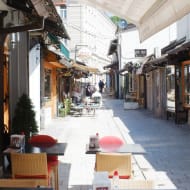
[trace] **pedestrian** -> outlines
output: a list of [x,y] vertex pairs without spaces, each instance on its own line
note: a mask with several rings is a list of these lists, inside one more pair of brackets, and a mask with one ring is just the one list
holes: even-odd
[[92,95],[91,87],[89,83],[86,88],[86,95],[87,97],[91,97]]
[[93,94],[92,95],[93,102],[98,105],[99,105],[100,108],[102,105],[102,96],[100,92],[98,92],[98,91],[95,87],[95,90]]
[[101,80],[100,79],[98,86],[99,84],[99,92],[102,93],[103,91],[104,86],[104,82]]

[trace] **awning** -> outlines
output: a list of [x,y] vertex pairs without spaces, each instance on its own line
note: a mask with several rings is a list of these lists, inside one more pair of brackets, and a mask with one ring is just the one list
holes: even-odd
[[94,7],[100,8],[108,11],[115,15],[116,15],[136,25],[139,31],[140,37],[141,42],[145,40],[151,36],[156,33],[178,20],[190,12],[190,1],[188,0],[116,0],[82,0],[78,0],[79,2],[88,4]]
[[55,45],[60,49],[60,51],[63,55],[61,56],[64,56],[68,61],[70,58],[70,53],[68,49],[64,44],[62,41],[63,40],[54,35],[50,33],[49,32],[48,37],[51,41],[53,44],[52,45],[56,44]]
[[70,62],[69,61],[65,56],[60,50],[61,49],[57,49],[50,45],[48,46],[47,47],[48,50],[56,55],[57,55],[57,61],[64,65],[65,65],[66,68],[71,68],[72,66]]
[[79,64],[75,62],[72,62],[72,68],[75,68],[73,69],[85,72],[95,73],[99,73],[100,72],[98,68],[90,67],[85,65]]
[[186,37],[185,37],[181,38],[182,39],[172,41],[170,44],[161,49],[161,54],[165,54],[169,51],[182,44],[186,41]]
[[70,39],[70,38],[66,30],[61,18],[58,13],[54,5],[52,0],[41,1],[31,0],[30,0],[39,16],[41,16],[45,18],[45,24],[44,26],[45,30],[46,30],[54,34],[54,35],[59,36],[66,39]]
[[172,55],[175,54],[175,55],[183,51],[190,51],[190,41],[187,42],[175,47],[175,48],[169,51],[168,50],[168,55]]
[[152,59],[149,61],[147,61],[147,64],[152,64],[154,66],[160,66],[164,64],[162,63],[167,63],[168,59],[168,54],[166,54],[162,55],[162,56],[158,58]]
[[113,69],[117,69],[118,68],[118,64],[114,63],[112,63],[103,67],[105,69],[112,68]]
[[60,63],[60,58],[56,56],[58,55],[54,52],[47,49],[45,50],[44,51],[45,57],[45,61],[46,61],[56,67],[61,68],[68,68],[65,63],[64,65],[61,61]]
[[128,63],[124,65],[124,66],[120,71],[119,69],[119,74],[122,75],[124,75],[128,73],[129,71],[130,73],[130,69],[133,65],[133,63],[132,62],[128,62]]
[[148,62],[149,61],[153,59],[154,59],[155,56],[152,54],[148,56],[143,59],[141,64],[140,68],[137,69],[136,74],[141,75],[139,74],[143,74],[144,71],[143,70],[145,66]]
[[114,52],[112,56],[111,64],[107,65],[102,68],[106,69],[111,68],[117,70],[118,68],[119,62],[118,57],[116,52]]
[[122,68],[124,69],[119,70],[119,74],[123,76],[129,73],[127,68]]
[[144,63],[143,69],[143,73],[147,73],[153,70],[160,68],[164,68],[168,63],[168,54],[163,55],[161,56],[162,57],[150,59],[150,61],[147,61],[145,65]]
[[[58,13],[52,1],[52,0],[41,1],[37,0],[30,0],[28,1],[24,0],[20,1],[14,0],[4,1],[0,0],[0,10],[9,10],[14,8],[18,11],[22,11],[27,18],[27,19],[23,20],[28,22],[27,23],[23,22],[23,23],[19,21],[19,25],[24,24],[24,25],[31,24],[31,21],[36,21],[38,18],[38,22],[44,18],[43,21],[43,26],[39,25],[37,29],[40,30],[44,30],[52,33],[57,36],[59,36],[66,39],[70,39],[70,38],[66,30],[61,18]],[[33,30],[37,28],[32,28],[29,30]],[[14,32],[16,31],[12,31],[12,33]]]

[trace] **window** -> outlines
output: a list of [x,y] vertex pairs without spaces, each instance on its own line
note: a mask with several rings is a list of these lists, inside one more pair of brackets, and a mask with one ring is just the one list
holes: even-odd
[[182,87],[183,103],[184,107],[190,107],[190,61],[186,61],[182,63]]
[[44,97],[45,101],[51,99],[51,70],[47,69],[45,69],[45,73],[44,86],[45,92],[44,93]]
[[166,80],[167,96],[167,110],[175,110],[175,66],[173,65],[169,66],[167,66],[166,69]]
[[66,19],[67,17],[67,10],[65,6],[60,6],[60,15],[62,19]]

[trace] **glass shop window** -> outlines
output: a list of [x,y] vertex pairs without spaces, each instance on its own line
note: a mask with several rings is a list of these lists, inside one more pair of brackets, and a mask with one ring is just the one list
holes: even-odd
[[44,86],[44,91],[45,89],[44,96],[44,100],[46,101],[50,99],[51,99],[51,70],[47,69],[45,69],[45,73]]
[[184,107],[190,107],[190,61],[186,61],[182,63],[182,87],[183,103]]
[[166,69],[166,79],[167,95],[167,109],[170,110],[175,110],[175,66],[173,65],[169,66],[167,66]]

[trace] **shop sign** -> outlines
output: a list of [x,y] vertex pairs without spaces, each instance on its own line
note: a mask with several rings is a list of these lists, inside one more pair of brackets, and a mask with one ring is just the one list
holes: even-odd
[[135,49],[135,57],[145,57],[147,54],[147,49]]

